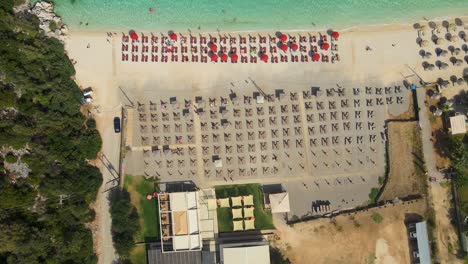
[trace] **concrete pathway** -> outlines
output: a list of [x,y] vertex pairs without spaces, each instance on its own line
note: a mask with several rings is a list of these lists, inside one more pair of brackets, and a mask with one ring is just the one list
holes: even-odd
[[433,142],[431,140],[431,134],[432,134],[429,117],[429,113],[427,108],[425,104],[426,96],[426,90],[420,87],[417,91],[417,98],[419,109],[420,107],[419,116],[420,122],[419,122],[421,129],[421,134],[423,149],[424,158],[427,170],[429,177],[435,177],[439,181],[443,180],[443,175],[437,170],[436,165],[436,160],[433,146]]

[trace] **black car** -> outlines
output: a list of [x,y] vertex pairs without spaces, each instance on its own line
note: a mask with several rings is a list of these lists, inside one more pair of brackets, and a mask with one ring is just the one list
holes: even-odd
[[119,117],[115,117],[114,120],[114,129],[115,133],[120,133],[121,129],[121,124],[120,119]]

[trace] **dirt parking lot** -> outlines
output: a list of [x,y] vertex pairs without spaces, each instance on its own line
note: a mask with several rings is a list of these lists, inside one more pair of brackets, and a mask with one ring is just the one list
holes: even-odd
[[423,157],[421,153],[422,144],[421,143],[417,122],[390,122],[388,126],[388,133],[390,145],[389,148],[389,160],[390,168],[388,180],[380,200],[391,200],[397,197],[404,197],[409,195],[422,194],[424,193],[425,178]]
[[[356,214],[339,216],[333,220],[327,219],[321,219],[297,224],[293,226],[287,226],[279,220],[275,222],[278,234],[272,244],[280,249],[293,264],[320,263],[410,263],[407,231],[404,222],[408,214],[423,214],[426,208],[424,199],[410,203],[392,205],[361,212]],[[383,220],[378,224],[371,218],[374,213],[379,213]]]

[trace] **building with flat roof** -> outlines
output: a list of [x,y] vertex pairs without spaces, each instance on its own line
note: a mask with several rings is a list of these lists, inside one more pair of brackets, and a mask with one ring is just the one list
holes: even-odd
[[423,222],[411,223],[408,225],[409,229],[410,244],[412,245],[411,253],[412,263],[427,264],[431,264],[431,259],[429,242],[426,221],[421,221]]
[[220,245],[220,252],[221,264],[269,264],[270,260],[269,247],[268,242],[251,242],[247,243],[224,244]]

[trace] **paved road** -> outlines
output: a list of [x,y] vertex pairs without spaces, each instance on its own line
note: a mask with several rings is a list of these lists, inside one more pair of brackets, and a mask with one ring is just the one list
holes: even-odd
[[425,100],[425,94],[426,90],[421,88],[417,90],[417,98],[418,104],[420,109],[419,114],[421,129],[421,135],[422,139],[423,149],[424,158],[429,177],[435,177],[439,181],[443,180],[443,175],[437,170],[436,165],[436,160],[433,146],[433,142],[431,140],[431,133],[432,133],[430,125],[429,114],[428,110],[424,102]]

